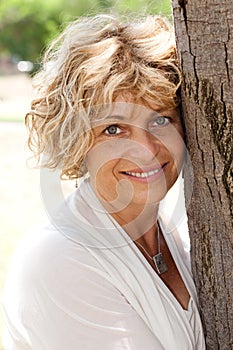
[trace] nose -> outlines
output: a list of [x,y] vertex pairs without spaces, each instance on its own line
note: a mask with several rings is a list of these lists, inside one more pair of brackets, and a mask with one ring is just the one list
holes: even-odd
[[130,151],[132,151],[131,156],[141,160],[142,162],[150,161],[157,157],[158,154],[161,146],[161,141],[156,137],[146,130],[141,128],[135,128],[135,129],[132,133],[130,141],[132,141],[131,144]]

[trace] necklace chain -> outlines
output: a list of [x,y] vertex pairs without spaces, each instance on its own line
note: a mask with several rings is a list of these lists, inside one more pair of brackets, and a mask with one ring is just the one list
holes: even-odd
[[148,252],[139,242],[135,241],[136,244],[141,247],[147,256],[154,262],[156,270],[158,274],[161,274],[167,271],[168,269],[166,263],[165,263],[163,255],[160,250],[160,228],[158,223],[157,227],[158,227],[157,231],[158,249],[158,253],[153,256],[151,256]]
[[[159,225],[157,225],[158,229],[157,227],[157,233],[158,249],[158,254],[162,253],[160,251],[160,230]],[[142,244],[136,241],[135,242],[136,244],[141,247],[148,257],[152,260],[153,260],[153,256],[151,256],[148,252],[143,246]]]

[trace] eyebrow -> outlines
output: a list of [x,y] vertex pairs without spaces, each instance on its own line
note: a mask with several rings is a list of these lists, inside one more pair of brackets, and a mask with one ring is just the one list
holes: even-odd
[[108,115],[106,116],[105,116],[101,118],[102,117],[98,118],[95,118],[92,122],[95,126],[95,124],[97,125],[101,123],[102,121],[102,123],[106,122],[110,122],[111,120],[115,122],[116,121],[124,121],[129,119],[125,116],[119,115]]
[[108,119],[112,119],[123,120],[127,118],[126,116],[118,115],[109,115],[105,118]]
[[[100,117],[94,118],[92,121],[92,125],[94,126],[103,125],[112,122],[116,122],[120,121],[126,123],[130,123],[131,118],[132,117],[128,115],[112,114],[107,114],[102,117],[100,112]],[[153,118],[157,116],[160,116],[163,112],[162,110],[158,111],[152,110],[151,109],[148,115],[149,118]]]

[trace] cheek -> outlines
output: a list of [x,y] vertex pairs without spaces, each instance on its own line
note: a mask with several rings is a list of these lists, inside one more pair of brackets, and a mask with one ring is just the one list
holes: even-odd
[[124,152],[124,143],[120,142],[116,140],[107,140],[109,141],[100,142],[94,145],[93,146],[89,151],[86,157],[86,163],[89,173],[93,173],[93,172],[97,173],[100,169],[104,169],[106,165],[107,166],[107,168],[111,167],[111,163],[112,163],[116,162],[118,158],[119,159],[123,158]]
[[175,129],[171,130],[173,131],[167,137],[164,143],[165,146],[175,161],[182,161],[185,151],[186,148],[183,137],[183,133]]
[[175,142],[174,142],[172,147],[169,151],[173,161],[176,168],[178,175],[181,170],[183,163],[185,155],[185,152],[186,148],[184,143],[183,140],[179,140]]
[[[112,159],[106,151],[100,154],[93,149],[93,151],[90,151],[86,158],[87,168],[90,176],[90,180],[93,188],[98,197],[100,197],[102,201],[107,201],[105,204],[109,202],[113,205],[116,200],[116,206],[119,200],[118,185],[120,180],[118,179],[116,170],[121,159],[117,158]],[[123,192],[128,194],[128,190]]]
[[88,153],[86,157],[86,165],[89,173],[91,177],[104,176],[104,173],[107,173],[112,172],[117,163],[117,159],[119,159],[119,152],[116,147],[112,147],[107,142],[99,144],[98,144],[92,147]]
[[186,147],[182,137],[177,132],[173,134],[170,134],[168,138],[166,138],[166,142],[164,141],[163,145],[166,150],[165,152],[167,159],[170,163],[171,167],[169,167],[169,168],[171,172],[167,173],[166,172],[166,176],[169,176],[169,180],[171,176],[178,176],[182,168],[185,156],[185,153]]

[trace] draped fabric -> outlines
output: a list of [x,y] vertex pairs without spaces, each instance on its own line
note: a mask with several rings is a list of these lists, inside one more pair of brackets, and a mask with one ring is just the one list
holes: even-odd
[[188,261],[177,232],[163,218],[159,218],[160,225],[171,253],[190,295],[189,309],[184,310],[174,296],[155,272],[128,235],[104,209],[96,197],[87,179],[82,184],[50,218],[50,224],[25,237],[14,259],[6,284],[3,301],[3,306],[7,325],[7,329],[4,340],[6,350],[75,350],[82,349],[121,350],[161,349],[169,350],[180,349],[184,350],[205,349],[201,324],[198,311],[194,284],[188,266]]

